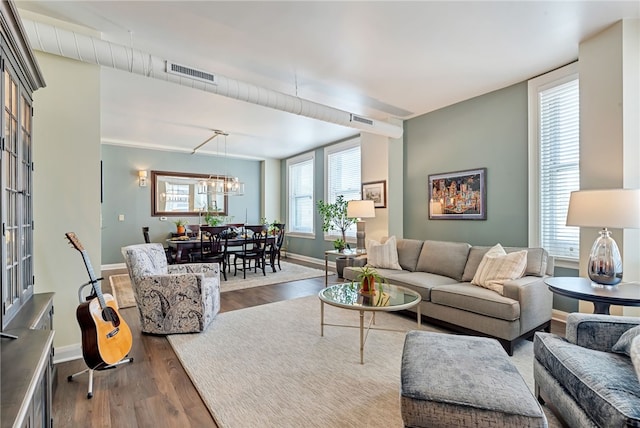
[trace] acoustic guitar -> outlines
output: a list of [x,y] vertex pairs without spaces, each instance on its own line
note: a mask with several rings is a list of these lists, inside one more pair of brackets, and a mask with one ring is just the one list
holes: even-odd
[[73,247],[81,253],[87,271],[92,285],[94,293],[96,297],[79,305],[76,312],[77,319],[82,333],[82,347],[83,357],[88,367],[94,369],[114,364],[125,358],[131,349],[132,343],[132,335],[129,327],[119,313],[117,303],[113,296],[109,294],[103,294],[98,280],[95,275],[86,251],[74,233],[70,232],[65,235]]

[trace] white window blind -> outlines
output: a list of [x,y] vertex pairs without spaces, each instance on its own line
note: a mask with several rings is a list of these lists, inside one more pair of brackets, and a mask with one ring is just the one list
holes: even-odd
[[314,155],[308,155],[289,160],[287,163],[288,183],[288,218],[287,223],[289,232],[298,233],[313,233],[314,207],[313,191],[314,185]]
[[[338,196],[342,195],[345,201],[361,199],[361,152],[359,138],[358,139],[328,147],[325,152],[326,156],[326,175],[327,179],[326,196],[326,200],[331,203],[335,202]],[[356,233],[356,228],[353,224],[346,232],[346,237],[355,237]],[[340,231],[331,231],[328,236],[335,237],[340,237]]]
[[579,259],[579,228],[566,226],[566,219],[570,193],[580,188],[579,164],[579,81],[576,74],[568,78],[544,86],[538,90],[539,198],[539,229],[540,245],[555,257],[573,260]]

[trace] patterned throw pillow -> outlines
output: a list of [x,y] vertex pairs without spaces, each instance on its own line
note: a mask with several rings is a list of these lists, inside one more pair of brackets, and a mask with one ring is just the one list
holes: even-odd
[[632,360],[638,380],[640,381],[640,336],[633,339],[630,351],[631,360]]
[[635,327],[631,328],[623,333],[620,337],[616,343],[612,348],[612,352],[624,354],[630,357],[632,342],[636,337],[640,336],[640,325]]
[[527,251],[523,250],[507,254],[501,245],[497,244],[488,251],[483,257],[471,283],[497,292],[502,295],[505,282],[522,277],[525,271],[527,264]]
[[374,240],[366,240],[367,260],[367,264],[373,267],[400,270],[403,268],[399,265],[398,256],[395,236],[390,236],[384,244]]

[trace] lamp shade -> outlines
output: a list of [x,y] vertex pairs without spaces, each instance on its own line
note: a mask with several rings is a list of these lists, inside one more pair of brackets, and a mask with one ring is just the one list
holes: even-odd
[[375,211],[374,202],[371,200],[354,200],[348,201],[347,208],[347,218],[370,218],[375,217]]
[[640,228],[640,189],[608,189],[604,190],[593,190],[575,191],[571,193],[566,223],[567,226],[573,226],[607,228]]

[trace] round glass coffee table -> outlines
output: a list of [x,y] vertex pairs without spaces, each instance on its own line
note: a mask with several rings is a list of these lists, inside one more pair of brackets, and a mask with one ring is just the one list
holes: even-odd
[[[375,292],[365,293],[360,292],[358,283],[343,283],[330,286],[320,291],[318,295],[321,302],[321,336],[324,336],[324,325],[347,327],[353,326],[330,324],[324,322],[324,303],[344,309],[359,311],[360,317],[359,327],[360,331],[360,363],[364,365],[364,345],[369,331],[373,329],[371,325],[375,325],[375,313],[379,311],[389,312],[407,309],[417,306],[417,324],[421,326],[421,317],[420,306],[421,296],[416,292],[404,287],[387,284],[377,284]],[[367,311],[372,312],[372,317],[366,328],[365,335],[364,315]]]

